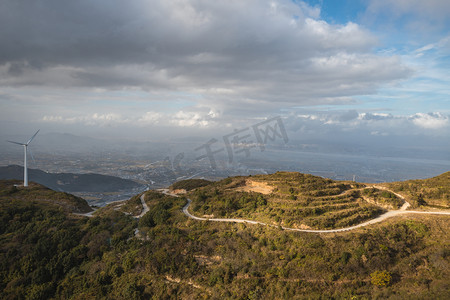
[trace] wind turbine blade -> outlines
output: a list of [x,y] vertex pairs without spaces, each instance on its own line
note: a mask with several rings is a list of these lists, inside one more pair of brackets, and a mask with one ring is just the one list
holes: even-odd
[[28,148],[28,152],[29,152],[31,157],[33,161],[34,167],[36,167],[36,163],[32,152],[30,148]]
[[12,141],[7,140],[9,141],[8,142],[23,146],[25,145],[25,144]]
[[38,133],[40,130],[40,128],[28,141],[26,144],[27,145],[31,142]]

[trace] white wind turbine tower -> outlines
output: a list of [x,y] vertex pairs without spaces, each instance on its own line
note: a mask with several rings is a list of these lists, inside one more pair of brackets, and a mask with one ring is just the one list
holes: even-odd
[[38,133],[41,130],[39,130],[25,143],[21,143],[12,141],[8,141],[8,142],[23,146],[24,146],[24,187],[27,187],[28,185],[28,181],[27,162],[27,148],[29,144],[34,138]]

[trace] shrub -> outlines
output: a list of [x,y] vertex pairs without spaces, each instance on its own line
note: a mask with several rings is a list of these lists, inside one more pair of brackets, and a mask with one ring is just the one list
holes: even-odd
[[377,286],[381,287],[390,285],[392,278],[391,273],[387,271],[376,271],[372,273],[371,274],[371,283]]

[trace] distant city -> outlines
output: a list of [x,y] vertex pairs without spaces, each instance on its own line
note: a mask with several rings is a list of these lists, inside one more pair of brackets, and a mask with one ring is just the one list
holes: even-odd
[[[214,167],[211,163],[211,157],[201,156],[199,151],[194,151],[196,143],[169,145],[147,144],[143,143],[132,148],[123,149],[107,144],[95,148],[77,149],[76,144],[70,152],[60,148],[44,147],[44,137],[31,147],[34,160],[29,160],[28,167],[52,173],[95,173],[114,176],[135,181],[141,184],[143,189],[153,189],[166,187],[176,181],[191,178],[201,178],[216,180],[230,176],[271,173],[282,170],[306,173],[338,180],[355,180],[361,182],[386,182],[433,177],[450,170],[450,161],[443,159],[431,159],[366,155],[355,153],[331,153],[316,151],[305,146],[293,143],[270,143],[261,151],[253,148],[251,152],[235,154],[232,161],[225,151],[214,155]],[[103,206],[107,202],[126,199],[140,191],[134,189],[117,193],[103,193],[81,192],[74,193],[88,200],[91,205]],[[23,165],[23,155],[20,149],[6,148],[0,157],[0,166]]]

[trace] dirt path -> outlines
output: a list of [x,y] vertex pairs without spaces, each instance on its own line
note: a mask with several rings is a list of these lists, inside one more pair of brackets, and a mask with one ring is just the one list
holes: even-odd
[[74,215],[83,216],[89,217],[93,217],[93,214],[96,210],[97,209],[93,209],[93,211],[86,213],[73,213]]
[[[135,219],[138,219],[144,216],[149,210],[149,208],[145,201],[145,194],[146,193],[142,194],[140,198],[143,209],[139,216],[134,216]],[[141,240],[145,240],[145,239],[140,232],[138,227],[137,226],[134,230],[134,236],[137,238]]]
[[[392,192],[406,202],[403,205],[399,210],[392,210],[385,213],[371,220],[352,226],[343,228],[335,229],[320,230],[308,229],[302,229],[285,227],[281,226],[281,228],[285,230],[302,232],[325,233],[334,233],[348,231],[367,226],[373,224],[381,222],[389,218],[397,216],[403,214],[427,214],[446,215],[450,215],[450,211],[410,211],[406,209],[411,205],[401,196],[402,195]],[[188,198],[187,203],[182,210],[184,214],[188,217],[192,219],[201,221],[222,222],[246,223],[253,224],[257,224],[274,227],[278,227],[277,225],[273,225],[251,220],[244,219],[224,218],[208,218],[198,217],[191,214],[188,209],[192,201]],[[170,193],[168,190],[160,190],[165,194],[178,197],[178,195]]]
[[[149,210],[149,208],[145,201],[145,193],[140,196],[141,203],[143,207],[143,209],[141,213],[137,216],[134,216],[135,219],[138,219],[144,216]],[[144,240],[144,237],[142,237],[140,232],[138,228],[136,227],[134,230],[134,236],[142,240]],[[75,215],[77,215],[89,217],[93,217],[93,213],[97,210],[90,211],[92,212],[82,214],[80,213],[75,213]],[[125,201],[123,200],[119,200],[121,201]],[[115,202],[119,202],[119,201],[115,201]]]
[[145,201],[145,194],[146,193],[142,194],[140,198],[142,206],[143,206],[143,210],[140,215],[133,217],[138,219],[142,217],[149,211],[149,207],[147,205]]

